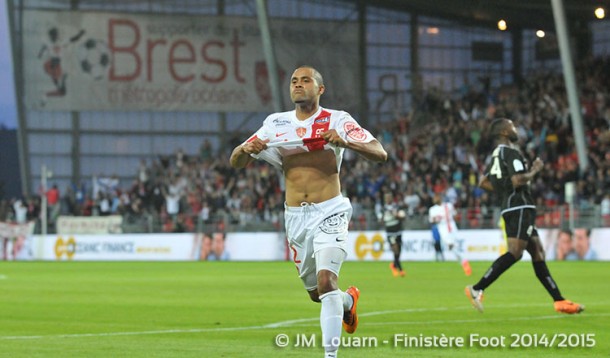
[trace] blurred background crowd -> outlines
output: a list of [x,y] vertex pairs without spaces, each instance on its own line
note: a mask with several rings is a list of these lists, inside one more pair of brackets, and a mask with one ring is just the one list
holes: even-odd
[[[383,144],[389,155],[388,162],[380,165],[369,163],[348,150],[344,158],[342,176],[343,189],[354,205],[352,225],[354,229],[371,229],[379,226],[374,214],[376,205],[381,205],[382,193],[389,190],[408,213],[404,227],[418,229],[427,227],[427,213],[435,194],[454,204],[461,214],[457,222],[464,227],[495,227],[497,218],[495,200],[476,185],[493,147],[486,132],[489,123],[498,116],[513,119],[519,131],[521,147],[529,160],[539,157],[545,162],[545,169],[531,185],[538,205],[540,226],[556,226],[569,203],[565,195],[566,182],[575,182],[576,192],[573,204],[581,213],[591,209],[604,225],[610,225],[610,58],[589,58],[577,64],[577,82],[582,84],[580,98],[590,167],[582,174],[579,170],[563,78],[560,73],[540,71],[530,74],[519,83],[492,88],[485,77],[450,94],[433,87],[421,89],[411,112],[396,116],[395,120],[369,128]],[[228,147],[215,149],[207,140],[203,142],[198,153],[186,153],[179,148],[150,162],[144,159],[134,165],[133,181],[125,183],[109,172],[65,188],[52,187],[31,197],[6,199],[0,203],[0,221],[19,223],[39,219],[41,214],[41,195],[46,195],[50,233],[58,216],[92,216],[121,215],[124,219],[124,230],[134,232],[190,232],[208,230],[261,229],[282,230],[283,196],[281,173],[262,161],[257,161],[247,170],[235,170],[230,167],[228,158],[233,148],[252,133],[237,133]],[[365,127],[367,119],[358,119]]]

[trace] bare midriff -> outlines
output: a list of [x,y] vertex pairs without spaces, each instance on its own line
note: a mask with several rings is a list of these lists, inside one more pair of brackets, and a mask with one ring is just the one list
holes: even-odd
[[307,152],[288,156],[283,158],[283,168],[285,177],[286,193],[286,204],[289,206],[300,206],[302,202],[311,203],[319,203],[328,200],[337,196],[341,193],[340,183],[336,160],[334,152],[330,150]]

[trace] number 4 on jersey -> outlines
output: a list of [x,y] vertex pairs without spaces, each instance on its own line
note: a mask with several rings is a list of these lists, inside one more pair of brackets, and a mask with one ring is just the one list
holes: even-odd
[[502,177],[502,172],[499,157],[500,147],[496,148],[492,154],[493,160],[492,166],[489,171],[490,175],[494,175],[499,179],[503,178]]

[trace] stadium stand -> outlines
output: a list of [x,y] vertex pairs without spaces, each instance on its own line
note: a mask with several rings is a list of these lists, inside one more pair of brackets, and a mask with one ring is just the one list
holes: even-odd
[[[610,58],[593,58],[580,62],[577,73],[581,82],[588,84],[581,97],[591,167],[585,174],[579,175],[565,92],[560,74],[543,72],[532,73],[523,83],[495,88],[484,87],[482,91],[466,88],[457,97],[436,88],[428,88],[411,113],[378,126],[376,135],[388,150],[390,161],[380,166],[368,163],[350,153],[345,158],[346,173],[342,179],[344,189],[354,203],[354,219],[351,225],[358,229],[378,228],[373,209],[380,199],[380,191],[384,186],[398,195],[408,209],[406,228],[425,228],[427,211],[435,194],[446,195],[459,210],[458,224],[465,228],[496,227],[498,215],[492,198],[476,186],[491,145],[486,139],[486,125],[492,118],[507,117],[515,119],[518,124],[523,147],[531,159],[539,156],[545,161],[546,169],[533,185],[534,196],[539,198],[539,227],[560,226],[568,219],[570,211],[564,188],[567,182],[575,182],[577,190],[573,210],[575,215],[587,219],[589,226],[608,225],[609,217],[610,167],[609,142],[610,107],[608,103]],[[143,160],[135,166],[133,183],[123,186],[117,178],[99,176],[90,188],[67,187],[61,194],[60,215],[80,216],[100,216],[114,214],[123,215],[125,232],[190,232],[212,227],[218,229],[256,229],[281,230],[283,205],[281,177],[277,171],[264,162],[255,161],[256,170],[235,172],[228,164],[227,147],[214,152],[209,142],[203,141],[199,153],[185,153],[179,149],[150,163]],[[26,199],[28,220],[37,220],[40,210],[40,195]],[[0,206],[0,221],[14,221],[13,201],[4,200]],[[45,195],[58,195],[51,190]]]

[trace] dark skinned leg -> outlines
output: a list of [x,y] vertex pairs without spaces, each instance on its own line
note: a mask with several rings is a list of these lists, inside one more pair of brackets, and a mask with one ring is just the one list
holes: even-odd
[[394,243],[390,245],[394,256],[394,267],[398,269],[398,270],[402,270],[402,266],[399,259],[401,248],[398,244],[399,243]]
[[477,284],[472,287],[476,290],[483,290],[490,286],[498,277],[512,266],[516,262],[521,259],[522,255],[528,244],[526,241],[515,238],[508,238],[508,252],[498,258],[487,271]]
[[543,247],[538,236],[533,236],[529,242],[527,249],[532,258],[532,264],[537,277],[541,283],[552,297],[554,301],[559,301],[564,300],[558,288],[549,271],[545,261],[545,255]]

